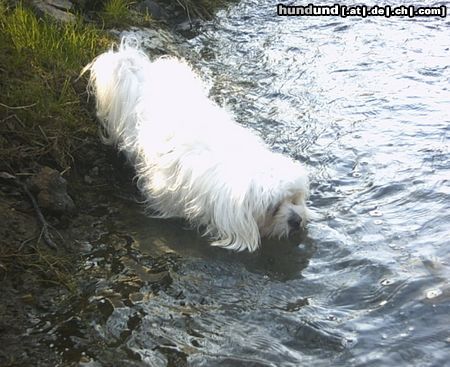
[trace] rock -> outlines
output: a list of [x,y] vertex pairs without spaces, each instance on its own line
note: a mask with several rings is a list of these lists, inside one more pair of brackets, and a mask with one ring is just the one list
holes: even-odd
[[136,39],[138,43],[152,55],[168,54],[176,56],[180,56],[180,51],[182,43],[181,39],[174,34],[163,29],[154,30],[156,29],[130,27],[129,29],[121,32],[117,32],[116,35],[120,38],[127,36]]
[[182,22],[177,24],[174,29],[185,37],[189,39],[195,37],[197,34],[200,26],[200,22],[199,21],[194,19],[195,20],[186,20]]
[[63,22],[74,22],[76,19],[75,15],[69,12],[73,8],[73,4],[67,0],[33,0],[32,3],[37,10],[43,14],[48,15],[57,20]]
[[66,0],[45,0],[45,2],[52,6],[61,10],[68,11],[71,9],[72,9],[72,4],[70,1]]
[[43,167],[39,172],[30,179],[29,186],[30,191],[37,195],[37,201],[40,208],[47,210],[56,214],[61,214],[73,212],[75,208],[74,202],[68,194],[67,191],[67,181],[61,176],[59,172],[48,167]]
[[176,25],[175,30],[178,32],[188,32],[192,30],[193,26],[192,22],[190,20],[186,20]]

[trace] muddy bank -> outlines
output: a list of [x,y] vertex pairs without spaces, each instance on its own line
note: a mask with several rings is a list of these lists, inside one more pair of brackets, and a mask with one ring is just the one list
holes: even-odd
[[[97,366],[95,360],[117,361],[117,365],[131,365],[141,359],[128,350],[122,348],[113,356],[108,356],[114,343],[120,344],[127,334],[106,337],[97,331],[95,326],[105,321],[114,309],[143,301],[171,283],[171,272],[177,268],[177,257],[170,251],[162,251],[154,256],[143,256],[135,246],[133,236],[120,224],[130,207],[138,210],[141,198],[133,184],[133,171],[113,148],[103,146],[97,136],[94,109],[85,92],[86,81],[75,79],[82,63],[63,70],[69,75],[58,75],[49,79],[44,90],[40,87],[47,75],[32,76],[35,71],[24,67],[36,57],[29,44],[19,50],[21,58],[15,66],[10,63],[17,49],[8,43],[0,60],[2,97],[0,115],[3,125],[0,141],[1,162],[0,167],[0,343],[0,366],[75,366],[82,365]],[[147,46],[157,54],[178,53],[174,39],[192,31],[200,16],[211,16],[214,10],[195,6],[189,15],[177,2],[163,4],[151,1],[137,3],[120,23],[121,28],[129,28],[134,21],[150,26]],[[37,29],[43,32],[54,32],[53,28],[40,27],[49,14],[64,22],[73,22],[76,12],[82,11],[86,20],[94,24],[104,17],[104,2],[61,2],[35,1],[28,3],[39,14]],[[117,37],[118,31],[102,31],[98,49]],[[168,350],[163,352],[169,364],[183,366],[183,358]],[[58,64],[52,65],[52,55],[44,55],[45,59],[38,73],[46,74]],[[0,2],[1,14],[11,14],[16,2]],[[42,103],[47,87],[57,89],[57,98]],[[35,92],[30,101],[16,99],[22,94],[17,88]],[[130,331],[140,322],[137,314],[125,329]],[[60,101],[65,85],[70,86],[67,100]],[[16,17],[28,18],[28,13],[16,13]],[[139,292],[144,285],[152,291]],[[15,39],[11,36],[2,40],[8,42]],[[70,121],[75,115],[78,121]]]
[[[0,287],[1,301],[0,342],[2,346],[0,353],[0,364],[6,366],[23,366],[28,365],[51,366],[60,365],[69,351],[58,335],[61,321],[69,311],[72,304],[83,304],[80,298],[84,297],[89,284],[108,277],[113,263],[120,263],[119,257],[126,255],[125,248],[119,249],[125,244],[118,239],[117,252],[112,241],[102,241],[101,247],[97,242],[108,232],[107,223],[111,224],[116,213],[121,211],[128,201],[133,203],[138,194],[131,185],[132,173],[116,153],[105,148],[94,138],[79,153],[79,159],[90,164],[74,165],[72,172],[65,175],[68,182],[68,193],[75,203],[77,209],[69,208],[63,212],[45,207],[43,200],[35,199],[40,203],[39,207],[49,226],[48,232],[57,248],[53,250],[44,239],[39,216],[22,187],[13,181],[2,179],[0,187]],[[98,252],[108,254],[109,261],[95,263],[92,268],[86,269],[86,260]],[[121,195],[126,198],[115,198]]]
[[[169,251],[163,251],[154,256],[143,256],[135,244],[133,236],[124,226],[124,219],[130,210],[140,211],[140,195],[133,184],[133,171],[113,149],[100,144],[96,138],[87,138],[86,144],[77,154],[77,158],[71,172],[65,174],[68,184],[68,193],[76,205],[76,209],[62,212],[41,208],[43,214],[49,225],[49,233],[58,249],[49,248],[42,237],[42,225],[39,221],[36,211],[23,189],[11,180],[2,179],[0,187],[0,315],[0,365],[5,366],[69,366],[88,365],[91,360],[117,361],[117,365],[133,365],[130,359],[140,361],[126,350],[119,350],[113,356],[109,354],[113,343],[120,344],[128,335],[104,336],[96,330],[96,326],[104,323],[115,309],[144,301],[171,284],[171,271],[177,267],[177,256]],[[142,287],[150,287],[151,291],[140,292]],[[131,331],[135,327],[132,323],[127,327]]]

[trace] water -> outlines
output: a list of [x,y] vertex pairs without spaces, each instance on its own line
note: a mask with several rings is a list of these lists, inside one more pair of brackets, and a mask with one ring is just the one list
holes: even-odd
[[[184,229],[182,222],[153,220],[143,216],[136,205],[120,217],[120,231],[131,234],[133,244],[144,256],[125,259],[105,282],[119,290],[114,297],[101,291],[98,285],[86,302],[106,311],[102,320],[96,319],[93,333],[107,345],[88,351],[92,362],[100,365],[161,366],[392,366],[446,366],[450,357],[450,285],[449,281],[450,195],[449,175],[450,91],[450,21],[446,18],[398,18],[276,17],[276,7],[263,0],[245,0],[204,27],[201,35],[189,41],[195,64],[212,84],[212,97],[232,110],[239,122],[258,132],[271,147],[304,162],[310,170],[312,185],[311,205],[322,218],[310,224],[307,234],[299,242],[266,243],[258,254],[236,254],[208,246],[195,232]],[[123,263],[129,270],[124,281]]]

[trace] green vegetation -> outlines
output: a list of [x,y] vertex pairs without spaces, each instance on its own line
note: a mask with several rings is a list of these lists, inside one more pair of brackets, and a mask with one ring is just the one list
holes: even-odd
[[69,166],[75,139],[79,139],[81,133],[95,130],[88,113],[84,107],[81,96],[85,91],[85,86],[77,80],[81,68],[110,43],[104,33],[91,26],[83,24],[81,19],[73,23],[58,23],[50,19],[40,19],[30,10],[20,4],[13,8],[8,8],[4,0],[0,0],[0,127],[1,131],[0,146],[0,161],[8,167],[21,166],[23,162],[35,161],[43,158],[53,161],[61,167]]
[[132,16],[130,9],[131,2],[128,0],[108,0],[104,6],[104,10],[102,16],[103,20],[108,27],[121,27],[126,25],[130,23]]
[[81,19],[74,23],[57,24],[49,19],[45,21],[39,19],[30,11],[19,5],[7,16],[6,21],[2,25],[4,30],[10,38],[14,46],[20,54],[27,50],[31,51],[30,56],[41,64],[53,63],[58,67],[62,67],[66,69],[80,68],[80,60],[86,60],[93,55],[96,49],[95,45],[98,38],[98,31],[92,27],[84,26]]

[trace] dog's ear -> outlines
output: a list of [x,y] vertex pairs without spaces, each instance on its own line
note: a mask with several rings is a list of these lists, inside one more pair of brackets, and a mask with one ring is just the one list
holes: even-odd
[[246,213],[241,210],[230,214],[228,218],[221,216],[220,221],[216,221],[215,225],[219,232],[218,235],[219,240],[214,241],[211,245],[222,247],[240,252],[246,250],[253,252],[258,249],[261,241],[260,234],[257,224],[251,213]]

